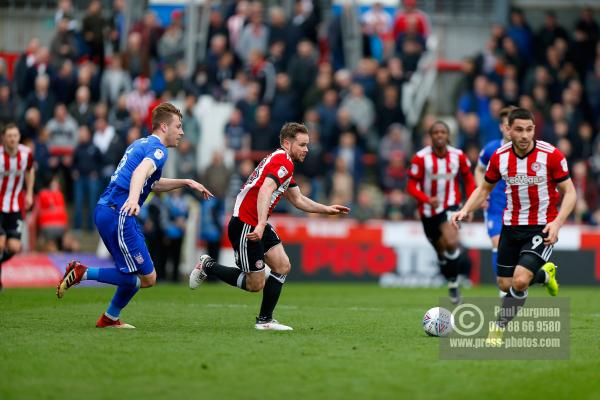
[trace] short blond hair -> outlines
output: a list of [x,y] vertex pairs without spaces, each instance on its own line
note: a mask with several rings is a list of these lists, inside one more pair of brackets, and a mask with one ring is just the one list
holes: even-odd
[[181,111],[176,107],[173,104],[165,102],[157,106],[152,112],[152,131],[158,129],[159,125],[162,123],[170,124],[173,115],[177,115],[181,120],[183,117]]

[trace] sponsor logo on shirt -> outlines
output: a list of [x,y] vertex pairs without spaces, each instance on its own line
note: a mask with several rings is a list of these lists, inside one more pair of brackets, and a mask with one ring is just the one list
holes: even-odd
[[546,183],[547,180],[545,176],[532,176],[522,175],[510,176],[504,175],[503,178],[507,184],[512,185],[537,185],[541,184]]

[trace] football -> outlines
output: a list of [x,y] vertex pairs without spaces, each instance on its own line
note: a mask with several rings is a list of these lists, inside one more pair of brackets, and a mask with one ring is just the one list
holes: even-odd
[[453,315],[448,309],[441,307],[435,307],[428,310],[425,314],[422,322],[424,331],[430,336],[434,336],[439,337],[449,335],[452,331],[453,319]]

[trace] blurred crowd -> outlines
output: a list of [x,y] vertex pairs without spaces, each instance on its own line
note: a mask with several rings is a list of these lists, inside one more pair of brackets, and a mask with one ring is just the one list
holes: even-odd
[[[424,133],[435,118],[427,114],[415,130],[407,130],[401,104],[402,86],[416,69],[432,29],[428,17],[416,7],[416,0],[405,0],[393,16],[377,3],[359,18],[361,51],[355,65],[347,65],[343,34],[354,14],[348,5],[339,9],[326,22],[318,1],[294,0],[291,15],[278,6],[266,7],[263,2],[242,0],[220,2],[210,8],[208,34],[202,60],[187,66],[184,60],[185,36],[183,11],[173,11],[165,25],[149,10],[125,32],[125,1],[115,0],[111,9],[103,9],[100,0],[91,0],[82,17],[77,18],[70,0],[59,0],[55,18],[55,31],[47,47],[34,37],[17,60],[11,79],[0,61],[0,123],[18,121],[24,142],[34,149],[38,171],[37,192],[50,188],[58,175],[65,204],[73,204],[72,229],[92,229],[91,210],[129,143],[149,134],[150,110],[162,101],[180,100],[183,105],[185,139],[177,150],[176,176],[199,179],[218,196],[216,202],[202,205],[201,237],[208,243],[219,243],[221,222],[229,203],[261,157],[278,146],[278,130],[285,121],[301,120],[310,128],[310,153],[303,164],[297,166],[296,178],[303,192],[314,199],[353,206],[353,216],[361,220],[380,218],[398,220],[415,217],[415,204],[406,194],[406,167],[415,151],[428,142]],[[590,10],[584,9],[573,27],[560,27],[554,14],[548,12],[543,28],[533,33],[522,12],[512,9],[508,26],[494,26],[483,52],[463,63],[463,77],[456,94],[458,131],[454,143],[465,151],[475,166],[479,149],[489,140],[499,138],[498,111],[506,105],[517,104],[535,111],[538,138],[554,143],[567,155],[579,195],[576,221],[597,223],[600,176],[600,49],[597,25]],[[233,168],[225,166],[221,152],[215,153],[207,169],[200,172],[196,148],[205,132],[193,111],[201,95],[235,105],[224,131],[227,150],[238,154]],[[183,223],[190,211],[189,197],[176,193],[152,198],[144,213],[146,234],[168,236],[153,247],[157,256],[176,253],[168,246],[181,246]],[[292,211],[282,203],[278,211]]]
[[565,154],[578,195],[574,217],[577,222],[598,224],[600,220],[598,189],[600,185],[600,82],[600,54],[599,27],[590,8],[583,8],[573,26],[561,26],[554,11],[546,12],[543,25],[535,32],[529,25],[525,15],[520,9],[512,9],[508,26],[494,25],[482,53],[464,62],[463,67],[464,76],[457,92],[457,106],[456,117],[459,125],[458,144],[474,162],[481,147],[490,140],[501,137],[498,128],[498,116],[500,109],[507,105],[517,105],[533,111],[536,121],[536,138],[553,144]]

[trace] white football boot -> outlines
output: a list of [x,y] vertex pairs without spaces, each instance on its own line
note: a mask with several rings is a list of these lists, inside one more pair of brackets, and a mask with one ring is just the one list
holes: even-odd
[[277,320],[273,319],[266,321],[260,321],[257,317],[255,325],[255,329],[259,330],[263,330],[286,331],[292,331],[293,329],[292,327],[284,325],[278,322]]
[[194,268],[190,274],[189,279],[189,285],[190,289],[197,289],[207,278],[206,268],[210,263],[214,263],[214,260],[210,256],[205,254],[200,257],[199,261]]

